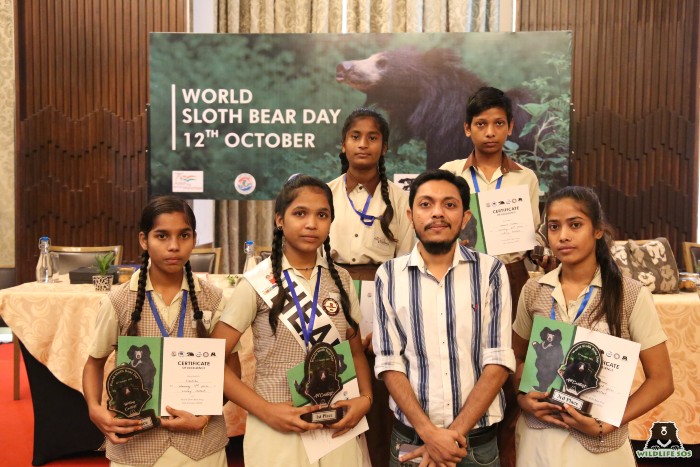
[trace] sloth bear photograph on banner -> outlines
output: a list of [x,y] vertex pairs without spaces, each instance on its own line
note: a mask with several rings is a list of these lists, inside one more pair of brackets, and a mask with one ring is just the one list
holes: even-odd
[[447,161],[466,157],[473,147],[463,131],[467,98],[484,85],[503,89],[513,100],[515,128],[505,147],[508,156],[536,172],[545,196],[568,183],[568,165],[571,87],[571,32],[523,32],[513,33],[296,34],[206,34],[152,33],[150,39],[150,108],[149,112],[150,190],[152,195],[176,193],[184,197],[203,199],[273,199],[284,182],[294,173],[304,173],[329,181],[340,175],[341,128],[346,117],[357,107],[372,107],[386,116],[391,133],[386,161],[387,175],[419,173],[427,168],[436,168]]

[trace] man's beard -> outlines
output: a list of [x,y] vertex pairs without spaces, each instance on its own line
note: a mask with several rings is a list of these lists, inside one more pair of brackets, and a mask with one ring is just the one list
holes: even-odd
[[452,239],[448,241],[437,242],[433,242],[425,241],[417,231],[416,234],[423,247],[429,254],[436,255],[443,255],[449,253],[459,236],[459,230]]

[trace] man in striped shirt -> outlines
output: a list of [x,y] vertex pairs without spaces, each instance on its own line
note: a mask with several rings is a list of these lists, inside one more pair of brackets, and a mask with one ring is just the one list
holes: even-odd
[[395,419],[391,445],[391,466],[400,466],[400,462],[422,457],[426,465],[499,465],[495,426],[502,419],[505,402],[501,388],[515,365],[511,342],[511,298],[507,273],[502,263],[493,257],[470,250],[458,244],[458,236],[471,216],[469,209],[469,188],[465,180],[442,169],[422,173],[411,185],[408,214],[419,241],[410,254],[390,260],[378,269],[375,280],[376,294],[373,345],[376,356],[375,373],[385,382],[391,396],[390,403]]

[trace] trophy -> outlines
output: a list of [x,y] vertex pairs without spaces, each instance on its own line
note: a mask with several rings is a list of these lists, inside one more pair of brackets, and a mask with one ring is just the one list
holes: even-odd
[[118,437],[128,437],[158,426],[160,422],[153,409],[142,410],[152,396],[150,391],[144,387],[143,379],[140,373],[130,366],[123,364],[109,373],[106,383],[108,398],[108,409],[117,413],[119,418],[137,419],[141,421],[142,429],[126,434],[117,434]]
[[343,408],[330,408],[331,401],[341,390],[343,386],[340,376],[341,370],[341,364],[339,356],[331,345],[322,342],[314,345],[308,353],[304,365],[304,377],[299,385],[299,393],[311,400],[313,404],[320,405],[322,408],[314,412],[302,415],[302,419],[311,423],[332,424],[340,420],[344,414]]
[[557,372],[563,381],[564,391],[552,388],[549,393],[547,401],[560,406],[568,404],[584,415],[590,416],[591,403],[577,396],[587,391],[598,388],[599,384],[598,375],[602,365],[602,360],[600,350],[594,343],[583,341],[575,344],[570,348],[563,363]]

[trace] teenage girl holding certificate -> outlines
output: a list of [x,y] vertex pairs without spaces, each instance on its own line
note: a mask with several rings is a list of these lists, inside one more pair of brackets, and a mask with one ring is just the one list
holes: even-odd
[[[372,402],[369,372],[358,327],[360,312],[356,293],[349,275],[345,270],[336,267],[330,256],[329,232],[334,215],[331,193],[326,184],[312,177],[299,175],[287,182],[276,199],[274,236],[271,256],[245,275],[236,287],[213,334],[227,340],[227,353],[233,349],[246,329],[252,327],[256,366],[255,385],[253,389],[245,385],[230,370],[226,370],[225,393],[228,398],[248,411],[244,444],[244,456],[247,466],[310,466],[299,433],[323,428],[322,424],[305,422],[300,415],[315,411],[319,406],[293,407],[287,376],[288,371],[304,361],[308,351],[318,342],[333,344],[349,340],[360,396],[334,404],[345,409],[343,419],[328,427],[334,431],[334,437],[344,434],[356,426],[369,410]],[[362,465],[362,449],[356,436],[321,459],[313,466],[326,467]],[[317,251],[322,245],[326,253],[323,257]]]
[[83,373],[83,390],[91,420],[107,436],[106,452],[112,466],[138,465],[143,466],[162,466],[187,465],[227,467],[225,450],[228,440],[223,416],[196,416],[183,410],[168,408],[170,417],[163,417],[160,427],[126,438],[117,437],[139,430],[141,423],[137,420],[118,418],[102,404],[104,366],[110,354],[116,349],[118,336],[207,337],[224,308],[221,290],[199,280],[192,273],[189,260],[196,238],[196,219],[190,206],[182,199],[172,196],[154,198],[144,209],[140,222],[139,243],[144,250],[141,268],[132,276],[130,281],[115,288],[101,301],[94,338]]
[[628,438],[627,424],[659,404],[673,393],[673,382],[665,335],[660,325],[650,292],[638,282],[623,276],[610,253],[606,221],[597,196],[592,189],[580,187],[567,187],[550,196],[545,209],[549,244],[561,265],[541,278],[528,280],[520,297],[516,319],[513,326],[513,345],[518,367],[516,373],[516,389],[520,382],[534,316],[539,315],[641,343],[640,357],[646,380],[630,397],[619,428],[591,417],[584,416],[568,405],[561,407],[544,401],[547,393],[536,391],[518,395],[518,402],[523,412],[516,426],[516,453],[518,466],[635,466],[635,461]]

